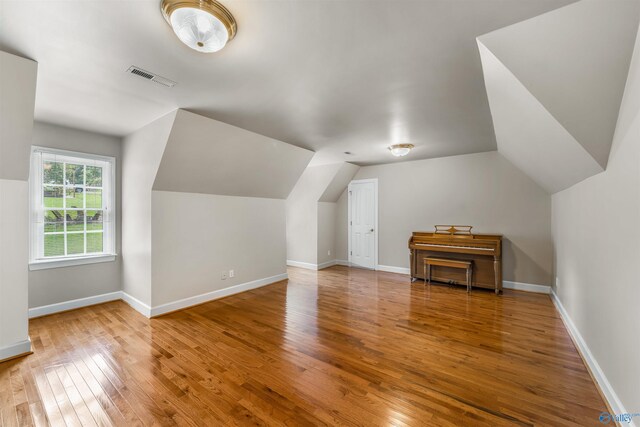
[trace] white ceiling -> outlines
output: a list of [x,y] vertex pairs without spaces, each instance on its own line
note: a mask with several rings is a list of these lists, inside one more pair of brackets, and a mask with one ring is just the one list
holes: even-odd
[[640,16],[640,0],[589,0],[579,2],[480,37],[479,41],[494,54],[558,122],[602,167],[606,168],[635,42]]
[[[213,54],[200,54],[181,44],[161,16],[158,0],[44,1],[22,0],[16,1],[0,0],[0,49],[39,61],[35,119],[109,134],[124,135],[179,107],[317,152],[314,165],[342,160],[360,164],[395,162],[386,149],[391,143],[410,142],[417,148],[402,161],[495,150],[496,144],[475,37],[574,2],[570,0],[390,0],[350,1],[280,0],[224,1],[238,21],[238,35],[224,50]],[[179,82],[171,89],[156,85],[123,72],[132,64]]]
[[478,38],[488,96],[499,152],[550,193],[558,192],[602,171],[606,168],[618,120],[618,115],[627,79],[640,19],[640,0],[589,0],[582,1],[491,33]]
[[550,194],[563,190],[593,175],[602,172],[603,168],[544,107],[526,88],[514,74],[498,60],[495,55],[480,42],[480,49],[499,152]]
[[153,190],[250,197],[259,197],[277,199],[286,199],[313,156],[312,152],[217,121],[182,110],[177,111],[153,184]]

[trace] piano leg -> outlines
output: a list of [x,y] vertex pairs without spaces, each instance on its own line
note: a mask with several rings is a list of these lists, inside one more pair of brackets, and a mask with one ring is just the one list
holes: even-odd
[[410,282],[411,283],[415,282],[417,280],[416,277],[413,276],[414,273],[413,273],[415,270],[417,275],[417,271],[414,267],[414,255],[412,250],[409,251],[410,259],[410,269],[411,273]]
[[501,264],[498,259],[499,258],[494,257],[494,265],[495,287],[495,291],[496,295],[500,294],[502,288],[501,283],[502,278],[500,277],[502,276],[501,271]]

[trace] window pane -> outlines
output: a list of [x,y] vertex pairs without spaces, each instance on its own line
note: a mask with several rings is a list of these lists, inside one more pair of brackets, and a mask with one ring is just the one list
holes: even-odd
[[88,210],[87,213],[87,230],[103,230],[103,212],[98,210]]
[[63,208],[63,187],[53,187],[45,185],[43,189],[44,202],[44,206],[51,208]]
[[46,210],[44,214],[44,233],[55,232],[64,232],[64,221],[63,211],[59,210]]
[[63,184],[63,163],[57,162],[47,162],[49,161],[43,163],[43,184],[56,184],[60,185]]
[[79,187],[69,188],[65,188],[66,200],[66,208],[77,208],[81,209],[84,208],[84,192],[83,188]]
[[81,154],[59,152],[42,149],[42,153],[38,152],[31,158],[35,161],[41,159],[41,170],[32,169],[33,189],[41,191],[33,196],[33,201],[40,203],[39,207],[32,205],[35,214],[33,226],[38,233],[37,240],[40,246],[34,249],[34,257],[77,257],[87,255],[103,254],[105,249],[113,246],[111,233],[105,234],[113,224],[105,224],[105,217],[111,219],[111,202],[114,195],[111,187],[111,169],[114,165],[110,161],[87,158]]
[[91,166],[87,166],[86,173],[86,181],[87,179],[86,186],[102,187],[102,167]]
[[74,234],[67,234],[67,255],[76,254],[84,254],[84,233],[76,233]]
[[82,165],[67,163],[66,166],[66,182],[65,184],[77,186],[84,186],[84,165]]
[[102,189],[86,189],[86,208],[95,208],[102,209]]
[[48,257],[51,256],[64,256],[64,235],[53,235],[49,234],[44,236],[44,256]]
[[97,233],[87,233],[87,253],[98,253],[103,252],[103,232]]
[[72,231],[84,231],[84,211],[66,211],[67,228],[67,232]]

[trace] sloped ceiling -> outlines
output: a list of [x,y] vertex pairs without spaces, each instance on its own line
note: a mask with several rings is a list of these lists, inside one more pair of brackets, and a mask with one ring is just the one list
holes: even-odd
[[499,151],[517,165],[551,193],[562,190],[606,168],[640,18],[640,0],[583,0],[565,7],[479,37],[478,41],[488,97]]
[[301,175],[295,186],[288,197],[288,203],[314,203],[318,202],[332,181],[339,172],[343,164],[337,163],[312,166],[307,167]]
[[479,43],[480,52],[485,73],[485,81],[492,113],[499,152],[535,181],[550,194],[561,190],[604,170],[591,156],[551,115],[544,107],[488,49]]
[[[124,137],[170,111],[181,108],[317,152],[317,160],[326,163],[345,161],[360,164],[385,163],[495,150],[496,145],[475,42],[475,37],[568,4],[575,0],[387,0],[365,1],[339,0],[222,0],[238,20],[238,36],[222,51],[207,56],[194,51],[181,44],[160,14],[159,0],[72,0],[1,0],[0,5],[0,49],[23,54],[40,63],[35,119]],[[171,90],[123,72],[132,64],[179,82]],[[387,145],[409,141],[417,146],[410,156],[399,158],[390,156]]]
[[155,179],[153,190],[199,193],[222,195],[286,199],[313,155],[310,151],[208,118],[182,110],[178,110]]
[[[124,187],[124,192],[136,190],[140,189],[144,191],[148,191],[152,189],[159,166],[177,114],[177,110],[169,113],[159,118],[133,133],[124,138],[123,143],[123,180],[135,180],[136,186]],[[141,197],[132,198],[135,203],[146,203],[146,201],[138,200]]]
[[332,179],[319,199],[320,202],[336,202],[342,194],[359,169],[359,166],[348,163],[342,163],[336,172]]
[[36,83],[38,64],[31,60],[0,51],[0,179],[8,179],[27,180],[29,173],[29,159],[33,125],[36,90]]

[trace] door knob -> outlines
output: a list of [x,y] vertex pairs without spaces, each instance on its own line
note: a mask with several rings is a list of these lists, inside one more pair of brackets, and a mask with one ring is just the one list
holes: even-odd
[[373,227],[371,230],[370,228],[370,232],[374,232],[374,231]]

